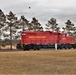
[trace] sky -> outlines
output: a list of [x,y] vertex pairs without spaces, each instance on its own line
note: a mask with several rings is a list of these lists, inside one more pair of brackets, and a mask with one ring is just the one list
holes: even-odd
[[[71,20],[75,25],[76,27],[76,0],[0,0],[0,9],[2,9],[2,11],[6,14],[10,13],[8,12],[11,11],[16,14],[17,17],[21,17],[19,16],[24,15],[30,22],[34,16],[35,17],[36,17],[43,26],[47,23],[47,21],[51,19],[52,17],[55,18],[56,18],[57,22],[61,28],[62,27],[64,26],[66,21],[69,20]],[[28,8],[31,7],[30,9]]]

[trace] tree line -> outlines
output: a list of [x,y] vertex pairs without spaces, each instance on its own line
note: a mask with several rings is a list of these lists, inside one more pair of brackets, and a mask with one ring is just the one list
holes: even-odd
[[[33,16],[31,23],[29,20],[28,21],[24,15],[21,15],[19,19],[16,15],[17,14],[15,14],[11,11],[7,14],[5,14],[0,8],[0,43],[1,41],[1,36],[3,39],[3,36],[5,40],[8,39],[10,39],[10,47],[12,50],[12,40],[15,39],[13,40],[18,40],[19,39],[20,41],[20,35],[22,31],[44,31],[44,29],[40,22],[37,20],[39,19],[37,19],[34,17]],[[65,27],[62,27],[62,29],[68,33],[68,34],[72,36],[76,36],[76,28],[75,24],[70,21],[72,20],[67,20],[65,23]],[[58,24],[56,19],[54,18],[50,18],[52,19],[48,20],[47,24],[45,24],[46,28],[45,26],[45,30],[48,30],[60,32],[60,28]]]

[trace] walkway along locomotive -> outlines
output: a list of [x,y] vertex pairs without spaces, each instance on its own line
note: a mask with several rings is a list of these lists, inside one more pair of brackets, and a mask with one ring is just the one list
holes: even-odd
[[23,49],[26,50],[34,49],[34,50],[38,49],[37,50],[44,48],[55,48],[55,44],[57,44],[57,48],[60,49],[65,48],[65,49],[69,48],[67,49],[74,48],[74,42],[71,36],[67,35],[67,33],[65,32],[56,32],[48,31],[44,31],[40,32],[42,31],[38,32],[40,31],[36,32],[27,31],[29,32],[25,31],[23,31],[21,34],[21,44]]

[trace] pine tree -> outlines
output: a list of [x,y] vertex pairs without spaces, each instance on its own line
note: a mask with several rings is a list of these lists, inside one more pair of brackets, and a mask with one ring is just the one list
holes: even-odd
[[[6,17],[3,11],[0,9],[0,45],[1,45],[1,41],[2,29],[5,25]],[[1,50],[1,46],[0,47]]]
[[55,31],[59,31],[60,27],[59,29],[57,22],[55,18],[50,18],[52,19],[48,20],[48,23],[46,25],[46,29],[49,30]]
[[6,19],[6,17],[2,10],[0,8],[0,37],[1,35],[2,29],[5,25]]
[[41,25],[35,17],[33,17],[31,22],[30,25],[30,29],[32,29],[34,31],[43,31],[43,27]]
[[66,28],[64,27],[62,27],[63,31],[66,32]]
[[65,22],[66,26],[65,28],[66,30],[69,35],[73,35],[74,28],[74,24],[69,20],[67,20],[66,24]]
[[20,23],[22,30],[23,31],[29,28],[28,27],[29,22],[22,14],[20,21]]
[[76,27],[74,26],[73,32],[74,30],[73,35],[74,36],[76,36]]
[[10,33],[11,34],[8,34],[4,33],[5,38],[6,37],[10,36],[10,49],[12,49],[12,40],[14,35],[15,35],[17,27],[17,21],[18,23],[17,18],[15,15],[11,10],[7,16],[6,14],[6,19],[7,19],[6,23],[6,27],[3,29],[6,31]]

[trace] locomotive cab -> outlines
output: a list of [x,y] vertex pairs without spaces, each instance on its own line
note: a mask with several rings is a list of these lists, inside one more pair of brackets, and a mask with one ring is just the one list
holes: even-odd
[[60,38],[59,43],[61,44],[61,48],[66,48],[64,49],[70,48],[68,49],[73,48],[74,44],[74,42],[71,36],[70,36],[66,33],[65,32],[61,32],[60,34]]

